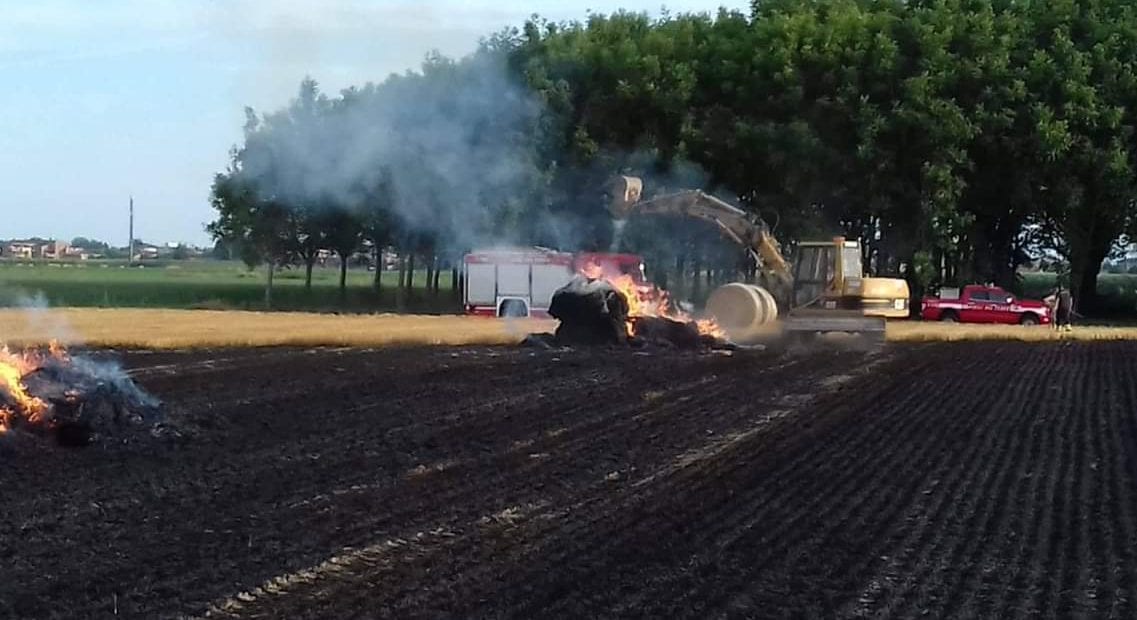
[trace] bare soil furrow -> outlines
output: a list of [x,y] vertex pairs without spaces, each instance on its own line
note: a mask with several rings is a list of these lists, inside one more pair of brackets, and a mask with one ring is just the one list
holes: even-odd
[[[964,498],[975,497],[977,489],[982,489],[985,482],[995,482],[983,469],[974,467],[975,461],[1003,452],[1011,459],[1018,450],[1016,437],[1004,437],[997,432],[1003,421],[997,411],[1005,402],[1001,399],[991,400],[1006,378],[994,372],[984,380],[985,389],[979,390],[970,402],[994,405],[994,410],[987,407],[962,407],[959,416],[965,421],[963,434],[956,434],[955,441],[948,441],[948,429],[940,429],[944,445],[942,451],[934,455],[938,472],[915,500],[912,508],[902,520],[899,532],[909,532],[908,537],[898,545],[885,548],[883,565],[888,567],[883,575],[874,575],[868,585],[887,583],[892,585],[891,590],[878,593],[880,604],[877,612],[892,616],[900,606],[911,603],[908,613],[921,613],[940,600],[936,585],[939,578],[936,574],[953,551],[949,549],[960,529],[967,527],[963,519],[969,514],[974,515],[974,506],[983,504],[983,500],[975,500],[969,503]],[[986,496],[991,497],[994,486],[989,486]],[[961,505],[971,506],[971,512],[961,509]],[[894,555],[903,559],[892,565]]]
[[0,616],[25,618],[214,616],[231,618],[420,617],[1132,617],[1137,591],[1137,343],[974,343],[890,346],[887,355],[838,349],[722,355],[608,350],[550,351],[487,347],[366,350],[308,348],[124,354],[134,378],[168,403],[172,423],[186,432],[180,441],[0,452]]
[[975,458],[990,461],[990,466],[976,469],[983,472],[983,483],[970,486],[964,493],[966,500],[956,504],[964,516],[957,528],[948,535],[956,541],[950,555],[939,562],[939,572],[929,580],[942,585],[942,591],[933,605],[928,608],[935,615],[975,615],[981,603],[975,593],[996,571],[997,558],[990,557],[990,541],[998,540],[1005,533],[998,530],[997,521],[1008,508],[1007,501],[1011,495],[1010,486],[1019,483],[1012,476],[1016,464],[1026,456],[1015,448],[1022,429],[1034,418],[1035,412],[1022,404],[1026,396],[1036,388],[1036,382],[1044,378],[1034,374],[1022,375],[1016,372],[1009,376],[1000,376],[998,384],[989,384],[989,389],[974,398],[975,406],[981,408],[995,423],[988,436],[988,443]]

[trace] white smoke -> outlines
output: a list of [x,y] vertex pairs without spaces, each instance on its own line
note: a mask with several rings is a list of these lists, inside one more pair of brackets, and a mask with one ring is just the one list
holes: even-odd
[[0,305],[18,309],[24,324],[22,332],[33,341],[41,342],[54,341],[71,345],[82,344],[82,337],[61,314],[51,311],[45,294],[41,291],[31,294],[21,291],[8,291],[7,295],[0,297]]
[[76,371],[101,383],[110,385],[139,404],[149,407],[156,407],[160,405],[161,401],[143,390],[134,382],[118,360],[114,359],[96,359],[83,355],[71,355],[71,363]]
[[508,75],[501,58],[482,52],[462,60],[460,67],[439,59],[429,70],[443,75],[393,77],[382,85],[369,85],[332,100],[327,114],[309,113],[302,104],[264,118],[265,134],[248,141],[243,157],[243,170],[259,183],[261,189],[291,206],[309,208],[353,208],[370,200],[384,202],[408,231],[432,234],[442,243],[455,247],[472,247],[494,241],[515,242],[507,233],[516,229],[517,220],[541,195],[542,177],[531,145],[541,108],[525,88]]

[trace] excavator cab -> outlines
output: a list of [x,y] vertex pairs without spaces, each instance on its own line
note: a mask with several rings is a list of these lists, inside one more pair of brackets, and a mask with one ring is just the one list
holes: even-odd
[[792,306],[796,308],[819,307],[830,309],[857,307],[862,287],[863,265],[860,244],[856,241],[848,241],[842,237],[836,237],[830,242],[803,242],[798,245],[795,259],[791,262],[794,279]]
[[861,246],[859,242],[837,237],[827,242],[800,242],[792,261],[793,281],[791,308],[786,317],[785,328],[790,334],[804,336],[826,332],[845,332],[854,333],[876,340],[883,340],[885,327],[884,316],[868,311],[863,294],[867,283],[874,279],[865,278]]
[[860,243],[836,236],[831,242],[806,242],[799,245],[797,256],[793,262],[794,286],[792,300],[793,307],[857,311],[866,317],[893,318],[905,318],[909,315],[910,291],[906,281],[900,278],[866,277]]

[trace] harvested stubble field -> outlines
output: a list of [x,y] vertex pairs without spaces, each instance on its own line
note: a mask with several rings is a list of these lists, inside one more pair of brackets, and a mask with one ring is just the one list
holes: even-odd
[[180,442],[67,450],[48,448],[6,459],[0,481],[0,616],[9,617],[348,617],[835,617],[1056,616],[1135,617],[1137,576],[1137,342],[972,343],[893,345],[883,352],[830,350],[725,355],[531,351],[517,348],[288,349],[131,353],[125,358],[138,382],[169,403],[171,419],[188,433]]
[[30,312],[24,309],[0,310],[0,338],[9,343],[35,345],[54,339],[96,347],[162,349],[213,347],[310,346],[471,345],[515,344],[530,332],[553,329],[552,322],[526,319],[499,320],[477,317],[452,315],[348,314],[147,309],[108,309],[64,308]]
[[[0,309],[0,340],[12,344],[44,344],[51,339],[97,347],[165,349],[210,347],[303,346],[475,345],[515,344],[531,332],[555,330],[556,321],[531,319],[501,320],[455,315],[344,314],[148,309],[112,309],[62,308],[46,310]],[[943,324],[918,321],[893,321],[888,324],[887,339],[896,342],[926,342],[976,340],[1066,341],[1071,340],[1137,340],[1137,328],[1080,326],[1071,333],[1059,333],[1047,327]]]

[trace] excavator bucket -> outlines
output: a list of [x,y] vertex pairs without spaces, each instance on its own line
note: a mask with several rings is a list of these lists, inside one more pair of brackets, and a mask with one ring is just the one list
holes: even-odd
[[609,212],[615,219],[620,220],[626,219],[634,206],[641,200],[643,184],[641,178],[621,175],[610,179],[605,189],[610,201],[608,207]]

